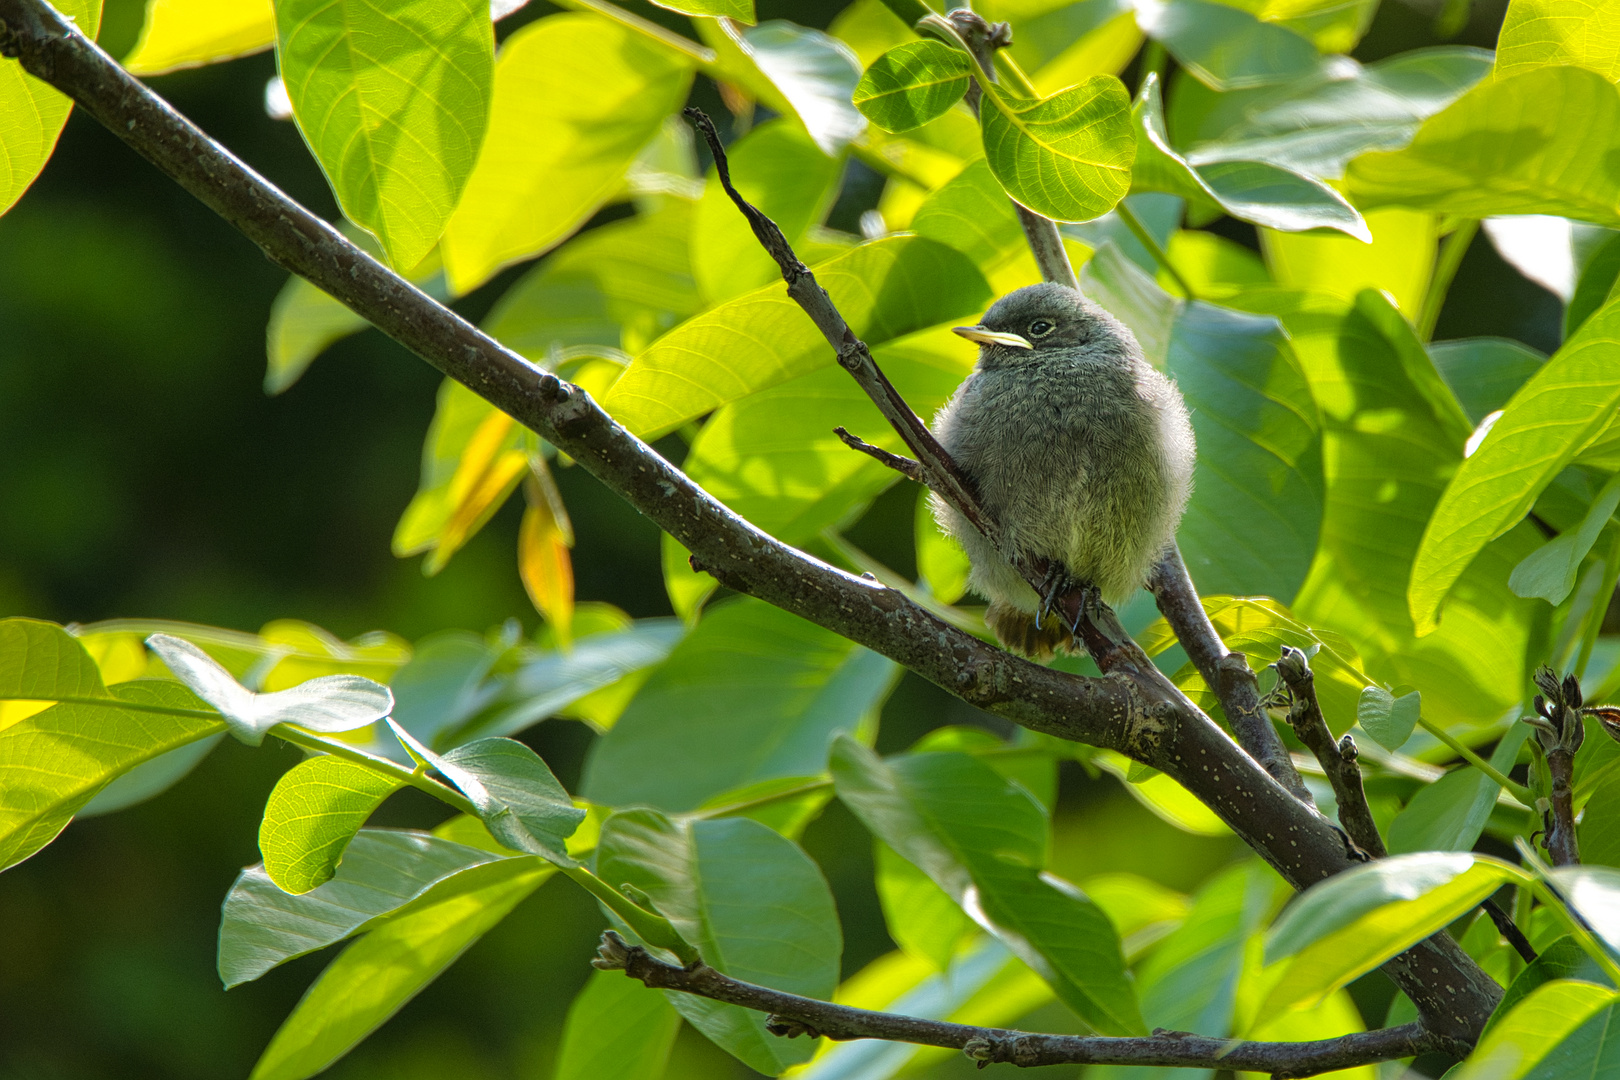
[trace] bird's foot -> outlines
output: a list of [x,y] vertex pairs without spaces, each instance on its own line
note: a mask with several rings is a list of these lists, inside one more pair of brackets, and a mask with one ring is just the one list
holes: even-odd
[[[1075,638],[1080,637],[1080,624],[1089,612],[1100,611],[1102,603],[1100,589],[1091,582],[1073,578],[1061,562],[1054,561],[1049,564],[1039,592],[1040,598],[1035,617],[1036,629],[1040,628],[1044,619],[1056,616]],[[1061,604],[1065,597],[1077,590],[1080,595],[1080,602],[1071,620]]]

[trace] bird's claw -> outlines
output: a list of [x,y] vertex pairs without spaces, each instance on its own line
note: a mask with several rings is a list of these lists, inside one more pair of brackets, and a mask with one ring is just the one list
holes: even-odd
[[[1035,616],[1035,627],[1041,630],[1043,619],[1056,614],[1074,637],[1078,638],[1080,634],[1080,622],[1091,611],[1099,610],[1101,603],[1100,589],[1092,583],[1074,579],[1062,564],[1054,561],[1049,566],[1043,579],[1040,591],[1040,599]],[[1065,618],[1058,605],[1067,594],[1078,589],[1081,595],[1081,602],[1072,621]]]

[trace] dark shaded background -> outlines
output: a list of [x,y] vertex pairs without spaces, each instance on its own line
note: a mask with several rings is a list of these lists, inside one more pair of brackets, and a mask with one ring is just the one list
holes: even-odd
[[[0,223],[0,611],[66,622],[132,616],[175,618],[251,630],[276,617],[306,618],[346,637],[381,627],[413,639],[449,626],[483,630],[511,616],[537,623],[514,570],[515,507],[508,507],[433,580],[389,554],[389,536],[412,491],[439,375],[372,330],[338,344],[281,398],[261,393],[265,317],[286,276],[238,235],[93,122],[76,113],[39,182]],[[258,751],[228,741],[173,791],[130,812],[75,823],[59,841],[0,878],[0,1080],[243,1076],[328,955],[305,958],[226,995],[212,969],[219,903],[240,866],[257,860],[255,826],[271,784],[298,756],[273,740]],[[539,1078],[549,1075],[563,1012],[584,975],[602,918],[577,890],[551,882],[330,1075],[337,1077]],[[1069,878],[1126,868],[1187,889],[1235,854],[1233,843],[1186,837],[1143,812],[1110,780],[1094,783],[1065,773],[1056,871]],[[328,218],[335,202],[292,125],[268,120],[260,104],[274,61],[267,54],[153,80],[158,91],[282,188]],[[579,598],[611,601],[637,616],[667,614],[654,528],[576,468],[558,475],[579,534],[575,554]],[[1502,333],[1549,351],[1557,345],[1558,301],[1505,266],[1481,236],[1464,261],[1436,336]],[[804,838],[830,877],[845,922],[847,972],[890,948],[871,887],[868,838],[835,802]],[[973,713],[930,686],[908,678],[885,709],[880,747],[897,750],[937,723],[976,721]],[[1433,43],[1432,13],[1387,0],[1357,55],[1366,60]],[[896,489],[859,528],[861,543],[893,566],[908,566],[912,493]],[[579,724],[552,721],[528,737],[571,787],[590,736]],[[747,1072],[688,1031],[678,1045],[671,1076],[733,1076]],[[141,0],[108,0],[101,42],[115,56],[132,46],[142,15]],[[443,816],[437,803],[408,790],[382,809],[380,823],[427,827]],[[841,4],[761,0],[760,14],[824,27]],[[848,224],[876,200],[877,186],[855,174],[836,214]],[[1462,41],[1490,47],[1503,4],[1478,5]],[[457,306],[475,319],[520,271],[510,270]],[[1357,993],[1375,1023],[1389,992],[1374,976]],[[550,10],[538,2],[501,26],[502,35]],[[1253,243],[1252,229],[1219,230]]]

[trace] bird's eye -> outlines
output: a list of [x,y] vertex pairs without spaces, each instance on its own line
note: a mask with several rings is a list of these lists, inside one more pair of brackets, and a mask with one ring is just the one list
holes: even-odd
[[1029,325],[1029,332],[1032,337],[1042,337],[1051,332],[1054,328],[1054,324],[1048,320],[1042,319],[1037,319]]

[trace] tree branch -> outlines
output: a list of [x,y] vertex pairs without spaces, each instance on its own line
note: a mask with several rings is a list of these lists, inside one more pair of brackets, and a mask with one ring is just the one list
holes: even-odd
[[1300,739],[1321,764],[1334,791],[1340,822],[1351,840],[1369,858],[1383,858],[1387,852],[1366,800],[1353,739],[1348,735],[1337,744],[1321,712],[1314,686],[1314,676],[1303,653],[1284,645],[1276,668],[1293,699],[1289,712],[1289,722]]
[[[1114,749],[1168,774],[1205,803],[1298,889],[1350,866],[1336,829],[1286,791],[1147,663],[1143,678],[1081,678],[1020,660],[943,622],[892,589],[836,570],[748,524],[606,415],[583,391],[530,364],[400,278],[258,176],[127,73],[43,0],[0,0],[0,54],[19,59],[26,71],[73,98],[93,117],[257,244],[271,260],[310,281],[416,354],[569,454],[595,477],[683,544],[723,582],[873,649],[962,699],[1035,731]],[[1463,1043],[1476,1039],[1502,991],[1442,932],[1390,961],[1385,968],[1416,1004],[1432,1031]]]
[[1178,548],[1173,546],[1154,568],[1149,583],[1158,607],[1211,690],[1221,703],[1237,741],[1267,772],[1306,805],[1315,805],[1261,702],[1256,677],[1243,654],[1229,651],[1213,626],[1196,591]]
[[928,486],[927,479],[920,464],[915,460],[894,454],[877,446],[868,443],[839,426],[834,429],[834,433],[850,448],[869,456],[918,484]]
[[683,968],[663,962],[611,931],[604,933],[595,968],[622,971],[649,987],[680,991],[770,1014],[767,1027],[775,1034],[791,1038],[800,1035],[838,1040],[876,1039],[958,1049],[981,1064],[1009,1063],[1023,1068],[1072,1063],[1203,1068],[1268,1073],[1277,1078],[1302,1077],[1444,1049],[1463,1049],[1426,1030],[1421,1022],[1311,1042],[1249,1042],[1160,1030],[1148,1037],[1099,1037],[1043,1034],[930,1020],[849,1007],[777,991],[731,978],[701,963]]

